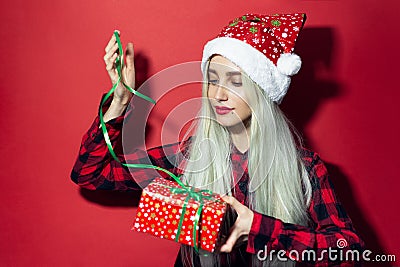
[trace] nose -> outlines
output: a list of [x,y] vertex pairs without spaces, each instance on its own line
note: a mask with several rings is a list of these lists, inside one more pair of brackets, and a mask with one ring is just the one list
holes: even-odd
[[219,101],[224,101],[228,99],[228,93],[227,91],[228,89],[221,85],[219,85],[214,89],[215,91],[214,98]]

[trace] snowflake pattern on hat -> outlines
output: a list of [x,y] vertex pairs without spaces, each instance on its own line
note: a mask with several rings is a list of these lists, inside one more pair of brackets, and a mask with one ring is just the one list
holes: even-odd
[[215,38],[207,42],[204,47],[203,52],[201,68],[203,72],[206,70],[207,63],[213,55],[219,55],[228,59],[239,67],[263,90],[267,93],[268,97],[273,101],[280,104],[288,89],[291,81],[291,76],[297,74],[301,67],[301,58],[293,52],[297,37],[304,24],[306,17],[304,13],[294,13],[292,14],[281,14],[267,15],[247,14],[230,21]]
[[294,46],[300,30],[304,23],[306,14],[298,13],[292,14],[278,14],[267,16],[263,15],[249,14],[244,15],[229,22],[229,25],[224,28],[217,37],[227,37],[234,38],[249,44],[258,50],[271,60],[276,65],[281,54],[293,52]]

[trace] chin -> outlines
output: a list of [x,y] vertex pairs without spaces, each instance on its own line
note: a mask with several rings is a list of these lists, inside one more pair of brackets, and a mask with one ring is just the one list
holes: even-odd
[[226,128],[230,128],[234,127],[243,126],[244,128],[244,125],[242,121],[236,121],[235,119],[235,121],[219,119],[217,117],[217,122],[222,126]]

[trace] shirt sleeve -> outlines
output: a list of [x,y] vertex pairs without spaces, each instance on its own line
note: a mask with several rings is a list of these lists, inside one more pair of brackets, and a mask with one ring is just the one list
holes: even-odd
[[[92,190],[119,190],[123,191],[132,190],[139,190],[144,187],[146,183],[158,176],[168,177],[165,173],[147,169],[127,167],[123,165],[127,163],[134,164],[142,164],[155,165],[174,173],[178,172],[174,164],[171,164],[171,159],[181,147],[179,142],[172,144],[153,148],[146,151],[137,149],[127,155],[123,155],[122,142],[122,128],[124,119],[131,114],[131,109],[128,109],[120,116],[105,123],[110,140],[115,153],[120,162],[114,159],[109,151],[104,139],[102,131],[100,127],[100,118],[97,116],[88,130],[83,136],[80,147],[79,152],[70,175],[73,182],[84,188]],[[111,102],[111,97],[103,104],[103,113],[107,110]]]
[[353,260],[352,252],[359,253],[360,260],[364,244],[354,229],[351,221],[341,204],[334,193],[333,186],[324,164],[318,155],[314,153],[314,156],[310,158],[311,164],[310,177],[313,189],[313,194],[309,209],[310,221],[310,226],[303,226],[284,222],[273,217],[254,212],[254,217],[248,239],[247,252],[254,254],[262,252],[267,254],[273,250],[277,252],[283,251],[286,256],[300,262],[305,262],[310,263],[314,266],[325,266],[333,264],[336,266],[353,266],[361,261],[354,262],[346,261],[346,259]]

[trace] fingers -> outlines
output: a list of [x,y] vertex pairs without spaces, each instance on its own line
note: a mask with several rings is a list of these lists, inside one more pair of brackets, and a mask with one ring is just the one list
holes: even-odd
[[232,251],[233,247],[240,236],[239,231],[235,224],[233,227],[229,237],[223,246],[221,246],[220,251],[222,252],[229,253]]
[[[122,70],[121,68],[122,73],[118,73],[117,67],[115,63],[120,53],[118,43],[115,34],[113,34],[110,39],[105,48],[105,54],[103,58],[106,66],[106,69],[110,77],[113,84],[120,78],[122,79],[123,83],[128,85],[132,88],[134,88],[135,84],[134,54],[134,48],[132,43],[128,43],[126,48],[125,55],[125,62],[127,63],[121,62]],[[125,94],[125,91],[121,89],[120,94],[121,95]],[[122,52],[121,55],[122,58]]]
[[106,70],[107,70],[113,83],[115,82],[116,77],[117,73],[116,69],[115,62],[118,56],[117,50],[119,49],[117,41],[116,43],[116,38],[114,34],[113,34],[110,39],[106,47],[105,48],[105,54],[103,58],[106,66]]
[[228,253],[232,251],[232,249],[237,241],[241,236],[245,236],[249,234],[251,227],[254,215],[252,211],[242,204],[235,198],[231,196],[223,196],[222,199],[230,205],[237,212],[238,216],[233,226],[232,226],[230,235],[225,244],[220,248],[221,252],[226,252]]
[[231,196],[229,196],[225,195],[227,196],[222,196],[222,199],[235,209],[238,214],[240,214],[247,208],[242,204],[235,198]]
[[109,71],[110,71],[115,68],[115,61],[117,58],[118,54],[114,53],[109,59],[105,60],[106,64],[106,70]]
[[119,44],[115,43],[106,51],[106,53],[103,58],[106,64],[108,64],[111,58],[115,56],[113,55],[119,55],[116,53],[118,49],[118,45]]
[[118,44],[116,40],[115,34],[113,34],[110,39],[108,43],[105,48],[105,54],[103,58],[106,64],[107,71],[112,69],[112,65],[115,61],[118,55],[117,50],[118,52]]
[[110,49],[116,42],[116,38],[114,34],[113,34],[108,43],[106,47],[105,48],[105,52],[107,53]]
[[[220,250],[221,252],[230,253],[232,250],[236,242],[240,236],[240,231],[238,227],[238,217],[235,223],[232,227],[228,238],[223,246],[221,246]],[[227,196],[222,196],[222,199],[226,202],[236,210],[238,214],[239,217],[240,215],[238,208],[240,211],[240,205],[242,205],[241,203],[237,201],[234,197],[225,195]]]
[[126,65],[128,69],[133,69],[134,67],[134,47],[132,43],[128,43],[126,49]]

